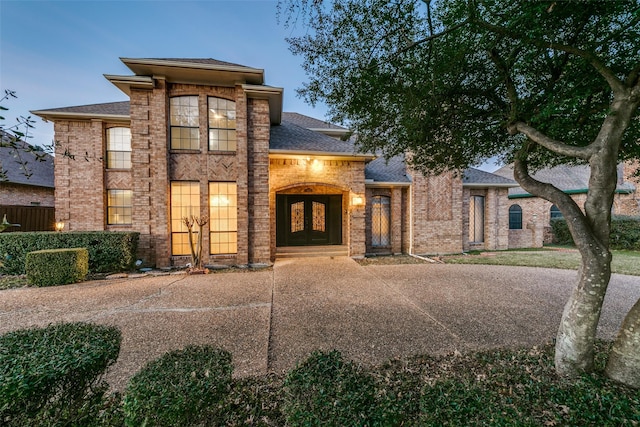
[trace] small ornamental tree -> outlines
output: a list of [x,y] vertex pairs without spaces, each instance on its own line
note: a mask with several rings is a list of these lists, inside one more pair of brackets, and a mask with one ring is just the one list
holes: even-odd
[[[303,57],[303,65],[309,79],[300,92],[310,103],[326,102],[331,120],[348,125],[357,135],[361,150],[377,150],[388,156],[409,152],[414,167],[430,174],[463,169],[496,155],[505,162],[513,162],[515,179],[525,190],[558,206],[567,220],[573,238],[583,258],[574,290],[564,310],[556,341],[556,368],[562,374],[573,375],[593,369],[595,336],[603,302],[611,274],[609,242],[612,203],[617,182],[617,163],[640,158],[640,121],[637,114],[640,101],[640,3],[636,0],[599,1],[463,0],[417,1],[347,0],[282,0],[279,6],[287,25],[305,23],[304,36],[289,39],[292,52]],[[608,375],[631,386],[640,387],[640,301],[628,313],[609,358]],[[535,180],[529,172],[558,164],[588,164],[591,171],[587,200],[582,208],[555,186]]]
[[[203,227],[209,222],[208,217],[204,216],[198,217],[193,215],[181,218],[188,231],[188,236],[191,254],[191,259],[192,269],[197,270],[202,270],[202,253],[203,231]],[[198,231],[194,231],[194,226],[198,227]]]

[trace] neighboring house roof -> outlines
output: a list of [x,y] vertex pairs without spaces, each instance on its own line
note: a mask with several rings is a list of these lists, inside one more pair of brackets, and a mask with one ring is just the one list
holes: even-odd
[[[564,165],[560,165],[551,168],[543,169],[532,174],[533,178],[539,181],[552,184],[564,192],[570,194],[587,193],[589,184],[590,169],[588,165],[580,165],[574,166]],[[623,172],[622,165],[618,165],[618,184],[616,188],[616,192],[623,193],[628,193],[632,192],[636,189],[632,183],[622,181]],[[523,188],[518,186],[509,190],[509,198],[535,197],[526,191]],[[505,177],[513,178],[513,165],[506,165],[493,173]]]
[[[43,152],[33,152],[27,150],[32,146],[24,141],[20,140],[16,142],[18,152],[11,147],[4,146],[12,136],[4,131],[0,131],[3,144],[0,144],[0,165],[7,175],[7,180],[0,183],[9,183],[50,188],[54,188],[54,172],[53,157],[47,153]],[[27,172],[22,168],[23,163],[26,163]]]
[[277,154],[340,155],[368,159],[372,159],[374,155],[358,153],[354,145],[351,141],[342,141],[338,139],[330,137],[322,133],[314,131],[290,121],[284,115],[281,124],[276,126],[271,126],[270,135],[270,154]]

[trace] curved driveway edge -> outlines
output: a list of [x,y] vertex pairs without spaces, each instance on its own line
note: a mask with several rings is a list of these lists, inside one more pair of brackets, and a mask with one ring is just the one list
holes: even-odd
[[[235,376],[245,376],[289,369],[315,349],[339,349],[347,357],[365,364],[377,364],[389,359],[424,353],[434,354],[509,346],[530,346],[549,342],[554,338],[561,314],[576,277],[576,271],[501,266],[422,264],[361,266],[346,256],[278,260],[272,269],[250,272],[236,272],[189,276],[177,275],[99,281],[49,288],[31,288],[0,291],[0,332],[64,321],[87,321],[119,326],[124,334],[120,356],[107,378],[115,388],[122,389],[130,377],[148,361],[166,352],[190,344],[207,344],[225,348],[233,354]],[[626,312],[640,296],[640,277],[613,275],[600,323],[599,337],[613,339]]]

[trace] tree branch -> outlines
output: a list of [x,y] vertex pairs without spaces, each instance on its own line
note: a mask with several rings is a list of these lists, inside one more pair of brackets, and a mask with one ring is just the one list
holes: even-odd
[[558,154],[570,157],[574,157],[587,160],[594,154],[595,149],[591,144],[585,147],[572,146],[557,140],[552,139],[536,129],[521,121],[510,124],[508,127],[509,132],[513,135],[519,132],[525,135],[534,142]]
[[510,76],[507,64],[498,54],[497,49],[491,49],[489,53],[491,60],[502,73],[504,77],[507,90],[507,94],[511,104],[510,109],[510,115],[509,120],[514,122],[517,118],[517,112],[518,98],[516,86]]
[[588,61],[607,82],[614,92],[622,92],[626,90],[626,84],[618,78],[613,71],[592,52],[584,50],[568,45],[540,40],[513,32],[503,27],[491,24],[479,19],[472,20],[477,24],[491,32],[505,36],[513,39],[520,40],[533,44],[538,47],[561,51],[579,56]]

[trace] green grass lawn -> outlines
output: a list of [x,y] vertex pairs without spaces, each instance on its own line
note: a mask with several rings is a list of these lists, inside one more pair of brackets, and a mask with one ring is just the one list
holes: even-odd
[[[514,250],[494,252],[485,252],[474,254],[442,257],[446,263],[469,264],[481,264],[538,267],[568,269],[577,270],[580,264],[580,255],[577,251],[568,249],[554,249],[545,248],[538,250]],[[612,271],[615,273],[640,276],[640,252],[630,251],[613,251]]]

